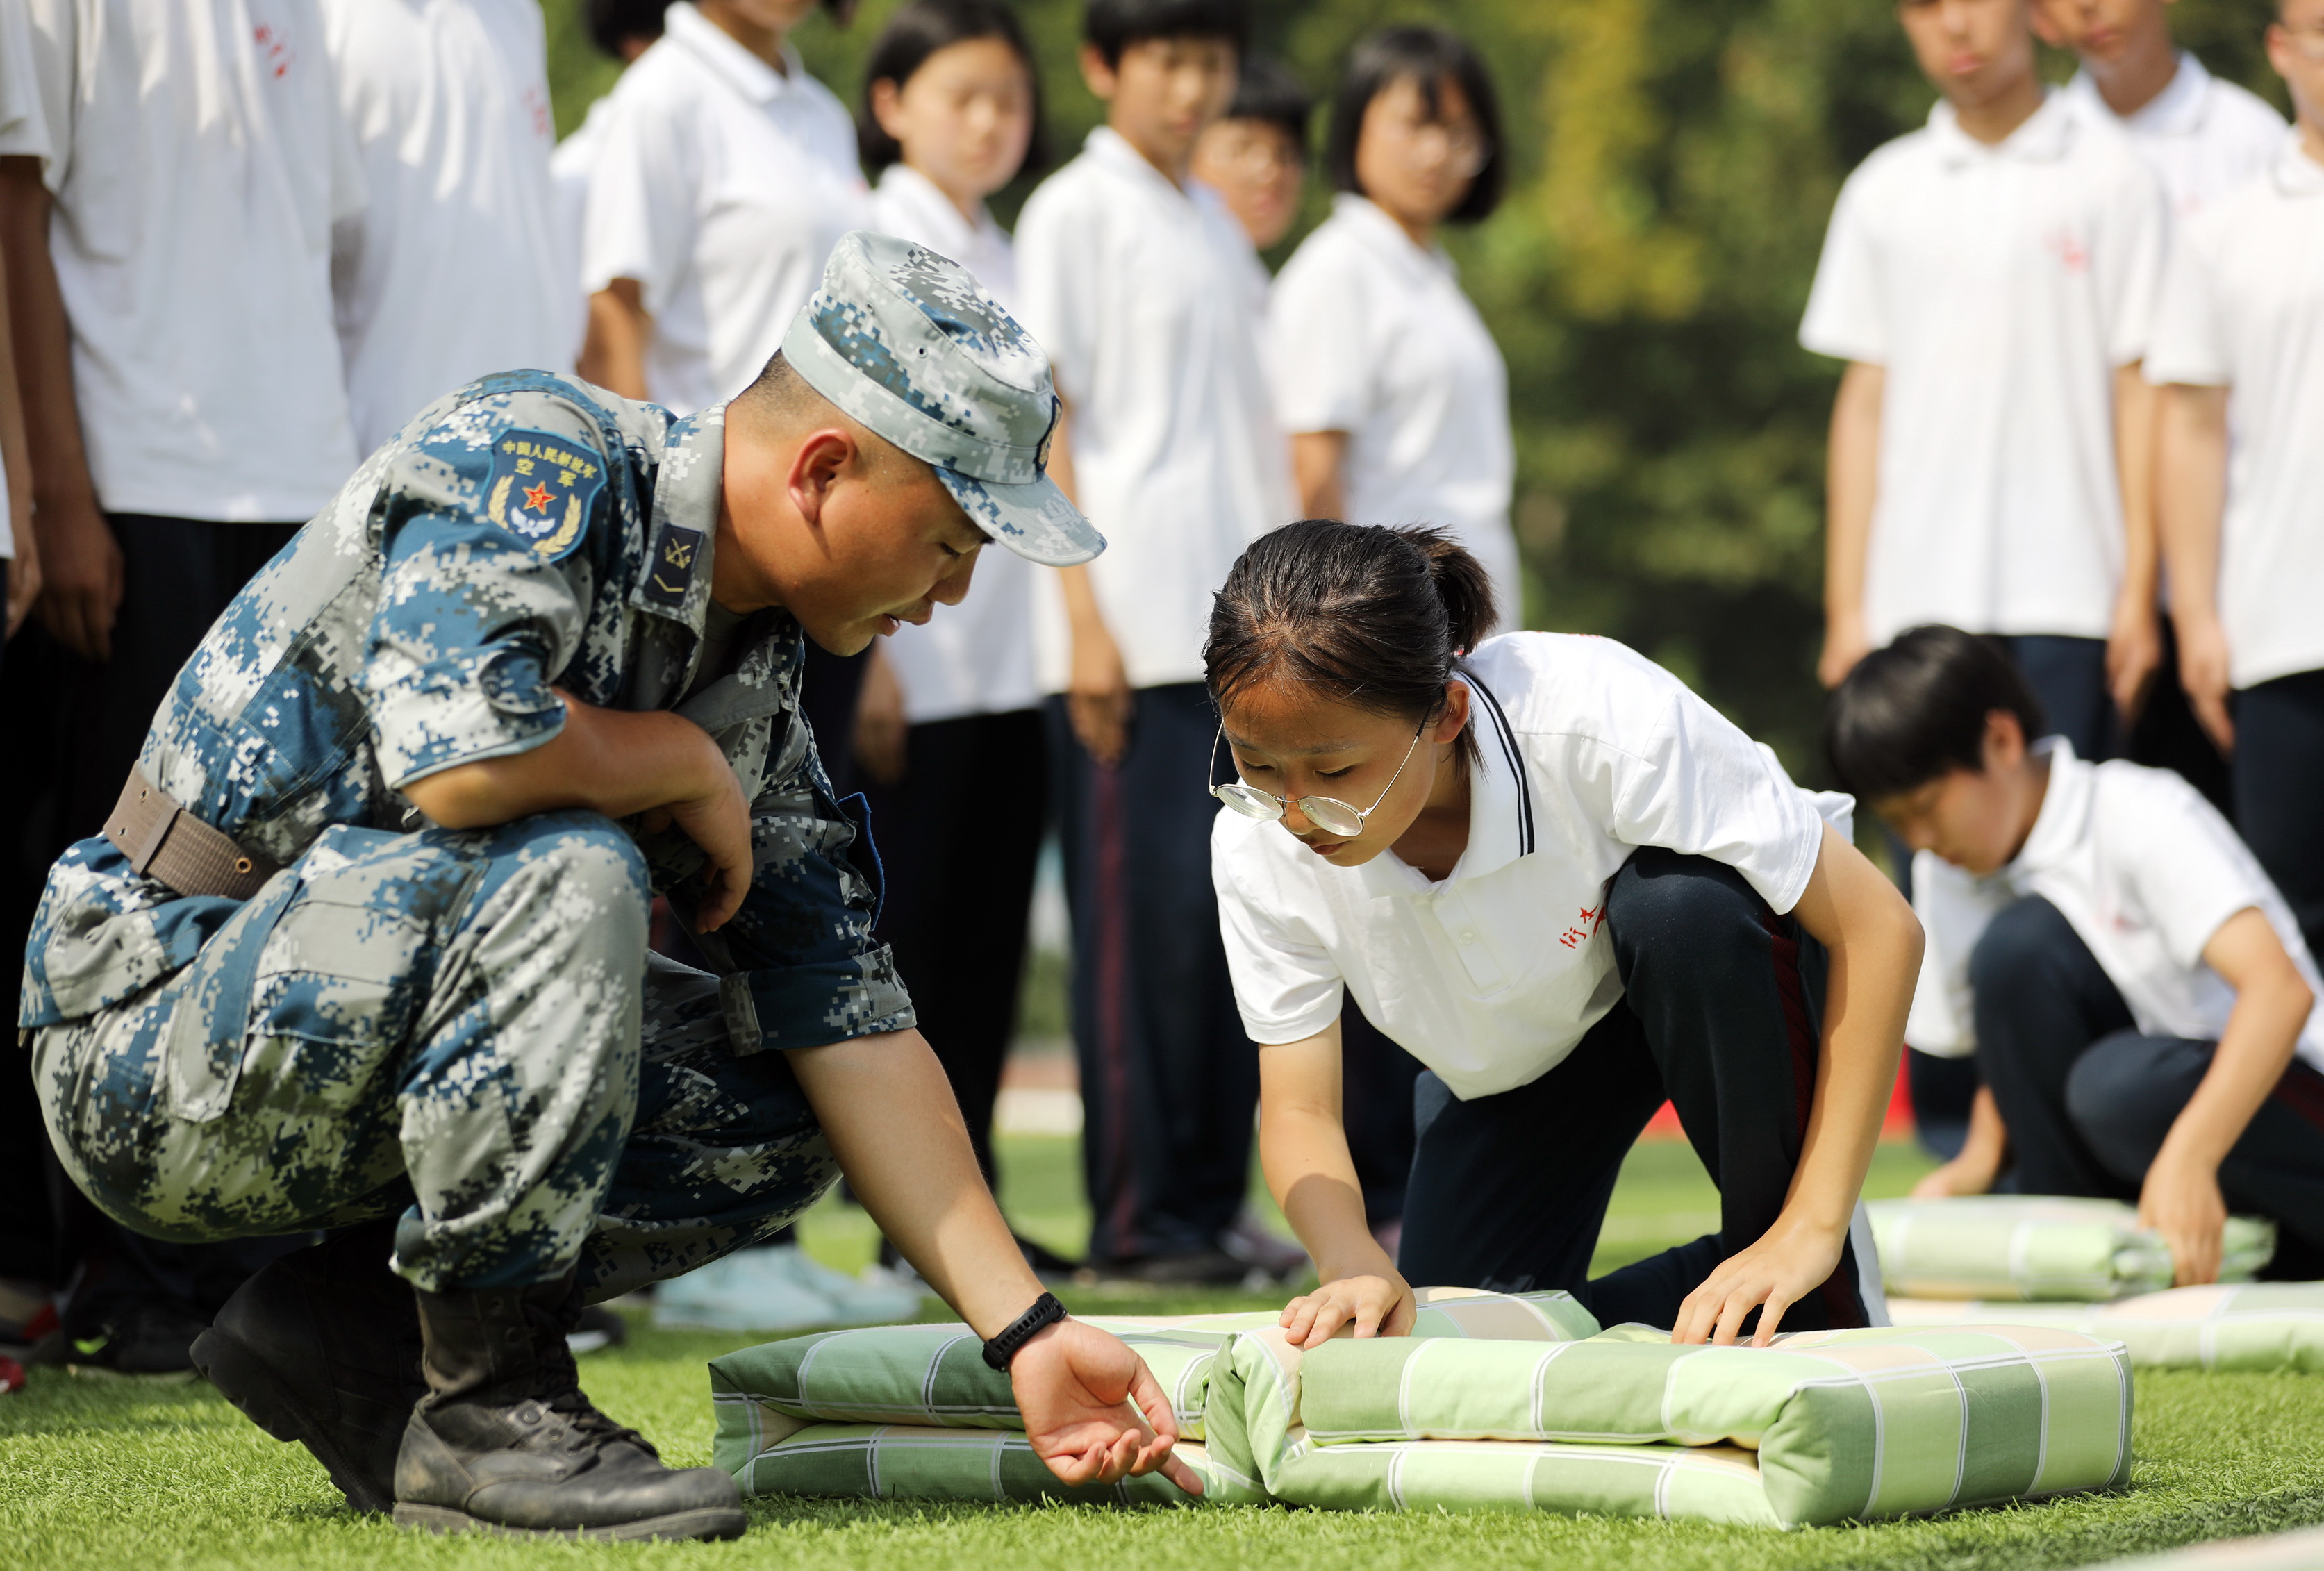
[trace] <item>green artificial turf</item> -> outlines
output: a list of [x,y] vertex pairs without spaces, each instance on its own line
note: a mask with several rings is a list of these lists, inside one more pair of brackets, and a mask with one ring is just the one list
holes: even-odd
[[[99,1382],[39,1370],[28,1392],[0,1400],[0,1566],[78,1568],[447,1566],[471,1571],[569,1564],[952,1571],[1194,1571],[1576,1566],[1744,1571],[1764,1566],[2063,1567],[2196,1540],[2324,1522],[2324,1377],[2147,1373],[2138,1376],[2135,1483],[2126,1492],[1921,1520],[1791,1533],[1553,1515],[1379,1516],[1250,1508],[1183,1511],[799,1502],[752,1502],[751,1533],[742,1544],[609,1546],[434,1539],[350,1514],[306,1454],[266,1437],[205,1387]],[[631,1345],[585,1362],[586,1384],[604,1409],[650,1435],[674,1462],[706,1462],[713,1428],[702,1364],[737,1337],[656,1331],[635,1316]],[[1715,1214],[1715,1196],[1683,1146],[1659,1142],[1640,1147],[1619,1187],[1599,1269],[1700,1233]],[[1082,1226],[1070,1140],[1005,1140],[1004,1202],[1021,1228],[1061,1247],[1075,1244]],[[1260,1301],[1238,1293],[1065,1290],[1070,1305],[1130,1313],[1247,1307]],[[811,1248],[838,1264],[864,1259],[873,1238],[859,1214],[829,1205],[806,1228]],[[1888,1146],[1875,1167],[1872,1193],[1900,1193],[1926,1165],[1904,1146]]]

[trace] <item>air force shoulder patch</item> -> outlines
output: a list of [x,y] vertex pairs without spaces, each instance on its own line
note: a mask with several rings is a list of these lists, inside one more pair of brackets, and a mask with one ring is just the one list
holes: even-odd
[[522,540],[542,560],[556,561],[569,554],[583,540],[590,507],[606,481],[601,455],[580,442],[537,430],[512,428],[493,440],[493,460],[485,509],[488,519]]

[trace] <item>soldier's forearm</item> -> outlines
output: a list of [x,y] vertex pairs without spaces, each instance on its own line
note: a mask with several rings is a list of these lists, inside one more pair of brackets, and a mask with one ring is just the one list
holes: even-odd
[[579,808],[618,818],[698,800],[732,787],[733,771],[707,734],[690,722],[666,711],[634,713],[595,707],[560,692],[567,711],[563,727],[548,743],[519,753],[462,763],[403,786],[403,794],[435,823],[454,829],[490,827],[542,812]]

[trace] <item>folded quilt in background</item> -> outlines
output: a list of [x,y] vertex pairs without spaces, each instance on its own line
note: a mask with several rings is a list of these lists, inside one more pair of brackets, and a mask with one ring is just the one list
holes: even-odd
[[[2117,1201],[2056,1197],[1983,1196],[1927,1200],[1898,1199],[1867,1202],[1886,1292],[1892,1296],[1938,1299],[2100,1302],[2169,1288],[2174,1275],[2170,1252],[2158,1234],[2139,1225],[2135,1207]],[[2226,1226],[2220,1280],[2247,1282],[2273,1256],[2275,1224],[2262,1218],[2233,1217]]]
[[1899,1326],[1998,1322],[2052,1326],[2124,1344],[2135,1366],[2253,1372],[2288,1370],[2324,1372],[2324,1282],[2265,1282],[2176,1289],[2106,1303],[1968,1302],[1891,1298],[1890,1313]]

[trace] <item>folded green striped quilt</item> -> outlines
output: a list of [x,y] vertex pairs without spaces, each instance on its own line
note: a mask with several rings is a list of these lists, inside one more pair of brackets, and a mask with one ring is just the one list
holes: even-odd
[[[1627,1326],[1603,1332],[1565,1295],[1430,1294],[1414,1338],[1334,1341],[1304,1354],[1266,1316],[1097,1321],[1131,1339],[1172,1395],[1191,1443],[1179,1448],[1214,1503],[1271,1502],[1335,1509],[1554,1510],[1794,1527],[2119,1485],[2129,1474],[2130,1381],[2121,1346],[2057,1327],[1886,1330],[1790,1334],[1768,1349],[1672,1346],[1664,1332]],[[1005,1381],[984,1369],[965,1327],[892,1327],[798,1338],[724,1356],[711,1365],[720,1427],[715,1456],[752,1493],[788,1492],[949,1500],[1184,1501],[1176,1488],[1155,1477],[1079,1492],[1060,1486],[1017,1433]]]
[[1897,1298],[1888,1300],[1892,1317],[1900,1324],[2012,1322],[2067,1329],[2123,1344],[2135,1366],[2216,1370],[2324,1372],[2324,1282],[2269,1282],[2189,1287],[2103,1303],[1961,1302]]
[[[1895,1199],[1867,1202],[1887,1293],[1921,1298],[2102,1301],[2168,1289],[2174,1274],[2169,1249],[2158,1234],[2139,1225],[2135,1207],[2117,1201],[2057,1197],[1985,1196],[1934,1199]],[[2226,1229],[2220,1280],[2248,1281],[2273,1256],[2275,1224],[2264,1218],[2234,1217]]]

